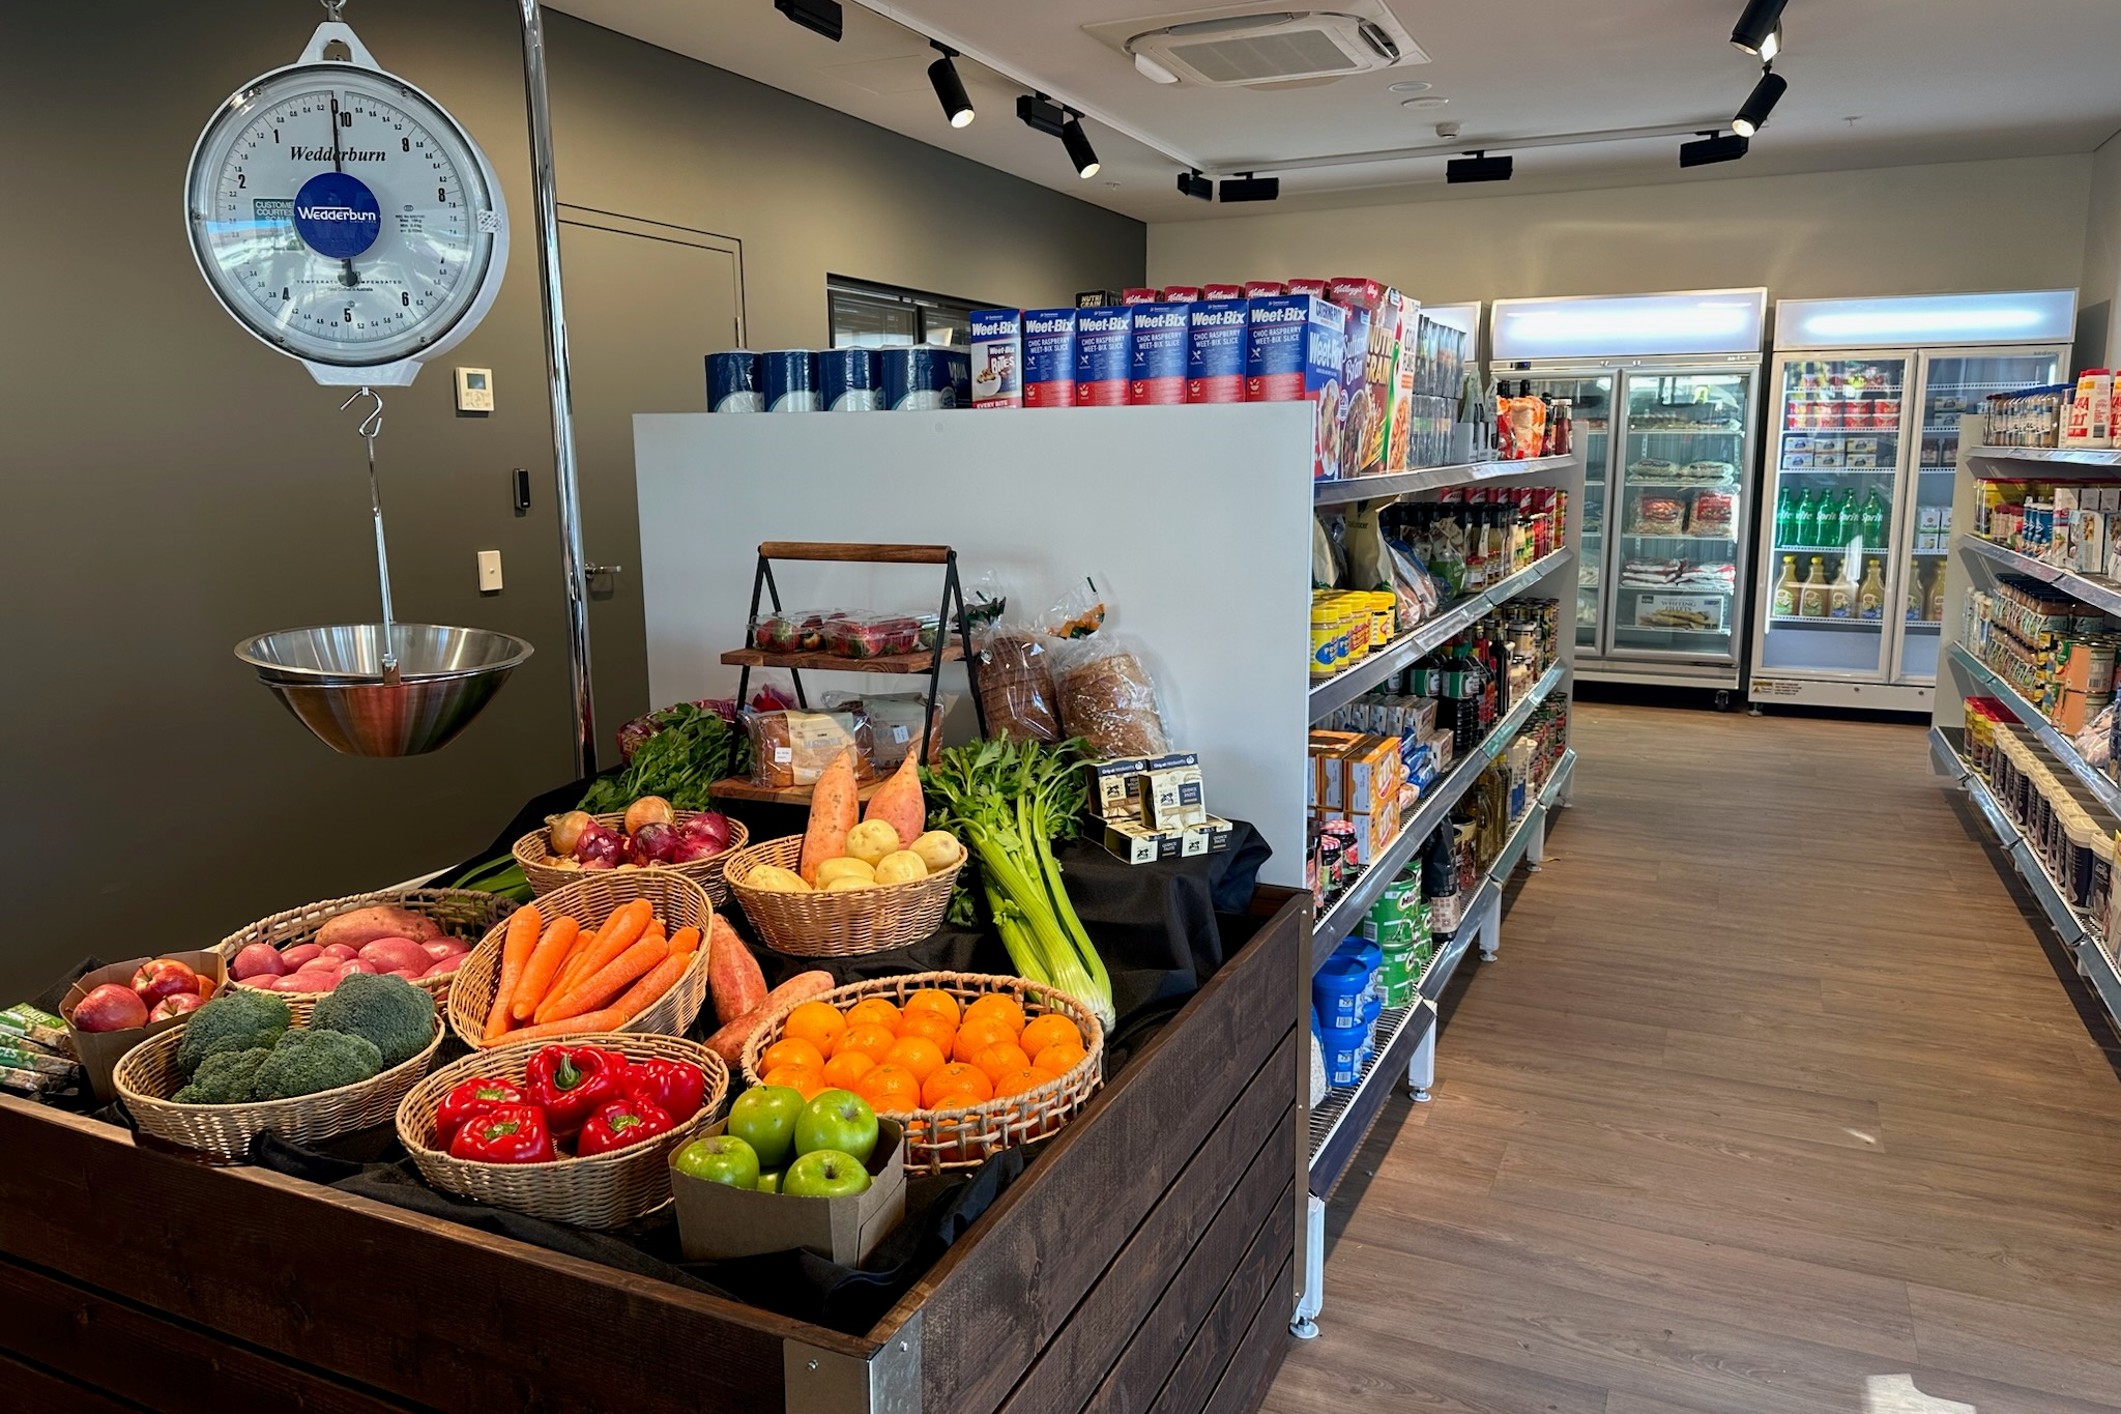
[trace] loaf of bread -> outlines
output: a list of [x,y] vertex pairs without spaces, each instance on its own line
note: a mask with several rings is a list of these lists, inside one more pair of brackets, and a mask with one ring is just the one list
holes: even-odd
[[1048,653],[1041,634],[1005,631],[988,638],[977,654],[976,686],[988,737],[1000,740],[1031,740],[1050,744],[1062,740]]
[[790,710],[745,713],[744,720],[752,747],[752,784],[771,789],[813,785],[824,768],[845,748],[854,748],[858,780],[875,779],[872,726],[866,714],[858,711],[811,712]]
[[1067,736],[1082,738],[1094,758],[1151,757],[1166,754],[1168,744],[1148,675],[1135,655],[1121,650],[1081,658],[1068,666],[1059,685],[1061,727]]

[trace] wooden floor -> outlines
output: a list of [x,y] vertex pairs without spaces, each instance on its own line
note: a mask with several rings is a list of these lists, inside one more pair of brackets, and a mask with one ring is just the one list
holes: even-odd
[[1889,1414],[1972,1406],[1984,1414],[2121,1410],[2121,1080],[1983,848],[1928,771],[1923,732],[1907,726],[1594,705],[1579,708],[1576,806],[1555,826],[1545,871],[1526,880],[1504,924],[1500,961],[1473,969],[1446,1018],[1433,1104],[1395,1099],[1332,1205],[1321,1337],[1296,1344],[1265,1406],[1278,1414],[1397,1410],[1580,1414]]

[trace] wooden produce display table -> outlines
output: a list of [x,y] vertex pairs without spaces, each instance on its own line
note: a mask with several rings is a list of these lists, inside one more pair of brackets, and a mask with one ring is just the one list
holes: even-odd
[[1299,1108],[1307,1035],[1298,1025],[1311,932],[1308,896],[1263,890],[1251,939],[1228,927],[1229,960],[870,1332],[856,1337],[256,1168],[213,1168],[135,1145],[124,1129],[1,1096],[0,1108],[0,1386],[39,1410],[189,1414],[403,1414],[407,1411],[713,1411],[717,1414],[1051,1414],[1058,1411],[1252,1411],[1286,1354],[1303,1152]]

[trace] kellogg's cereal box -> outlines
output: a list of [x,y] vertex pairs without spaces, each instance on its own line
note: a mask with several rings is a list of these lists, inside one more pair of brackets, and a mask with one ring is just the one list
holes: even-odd
[[1199,287],[1174,287],[1164,287],[1159,293],[1159,302],[1197,303],[1201,298],[1201,291]]
[[1133,307],[1115,306],[1078,310],[1075,403],[1079,406],[1123,406],[1128,404],[1132,374]]
[[1190,312],[1202,306],[1177,303],[1157,303],[1132,305],[1133,324],[1129,402],[1134,405],[1186,403],[1187,389]]
[[994,309],[973,311],[968,326],[972,407],[978,408],[1019,407],[1023,405],[1023,358],[1022,311]]
[[1249,303],[1243,300],[1196,303],[1188,307],[1190,318],[1186,400],[1190,403],[1246,402],[1245,374],[1249,337]]
[[1243,288],[1244,298],[1254,298],[1281,294],[1288,292],[1282,282],[1274,281],[1247,281]]
[[1202,299],[1206,301],[1229,300],[1247,297],[1243,284],[1229,283],[1206,283],[1201,288]]
[[1247,401],[1311,401],[1315,409],[1314,479],[1337,479],[1341,474],[1340,444],[1342,419],[1340,375],[1346,340],[1346,314],[1340,307],[1308,295],[1282,295],[1250,300],[1246,371]]
[[1286,293],[1293,295],[1301,294],[1324,298],[1328,294],[1329,282],[1323,279],[1309,278],[1293,278],[1284,282]]
[[1158,302],[1158,290],[1154,288],[1130,287],[1123,291],[1119,303],[1126,305],[1133,305]]
[[1079,310],[1074,307],[1025,311],[1022,320],[1023,336],[1022,386],[1024,407],[1062,407],[1074,405],[1075,400]]

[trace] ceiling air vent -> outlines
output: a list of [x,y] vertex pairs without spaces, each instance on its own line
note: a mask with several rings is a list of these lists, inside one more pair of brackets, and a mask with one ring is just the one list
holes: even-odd
[[1280,11],[1222,16],[1132,33],[1124,45],[1146,74],[1160,68],[1179,80],[1210,86],[1243,86],[1340,77],[1380,69],[1404,62],[1426,62],[1427,58],[1397,26],[1360,13]]

